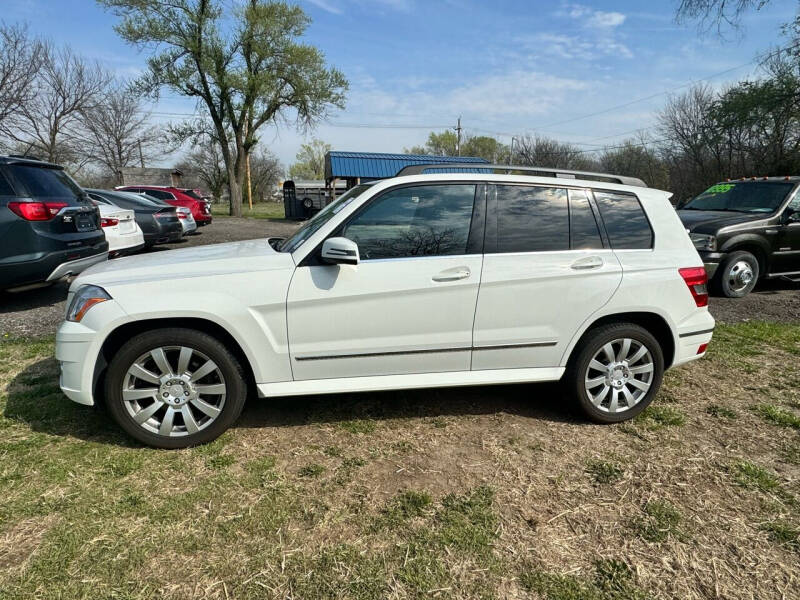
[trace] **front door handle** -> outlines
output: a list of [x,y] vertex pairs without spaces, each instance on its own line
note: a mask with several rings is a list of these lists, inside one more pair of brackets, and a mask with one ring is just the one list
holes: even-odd
[[599,268],[603,266],[604,262],[602,258],[598,256],[589,256],[577,260],[570,265],[573,270],[586,270],[595,269]]
[[445,282],[461,280],[468,278],[471,274],[470,268],[464,267],[454,267],[456,268],[447,269],[432,277],[432,280],[436,282]]

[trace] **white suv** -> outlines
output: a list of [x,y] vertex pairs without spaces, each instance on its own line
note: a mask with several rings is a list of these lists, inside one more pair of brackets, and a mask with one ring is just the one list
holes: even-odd
[[451,165],[406,167],[397,177],[352,188],[287,239],[251,240],[121,259],[95,266],[76,279],[69,290],[67,318],[57,333],[56,355],[61,365],[61,388],[70,399],[89,406],[102,397],[122,429],[152,447],[176,448],[212,441],[236,421],[250,389],[265,397],[327,393],[563,380],[566,393],[593,420],[610,424],[634,417],[654,399],[665,369],[703,356],[715,323],[707,308],[706,277],[701,260],[665,192],[646,188],[640,180],[610,175],[513,167],[513,174],[497,174],[504,166]]

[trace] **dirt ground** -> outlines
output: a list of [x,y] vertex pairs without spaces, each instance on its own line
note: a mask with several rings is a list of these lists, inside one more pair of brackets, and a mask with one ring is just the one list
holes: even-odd
[[[64,303],[68,287],[65,282],[50,287],[19,293],[0,293],[0,336],[18,337],[53,335],[63,317],[65,309]],[[756,291],[743,299],[712,298],[710,304],[711,313],[721,322],[732,323],[754,320],[764,320],[780,322],[800,322],[800,284],[781,281],[771,281],[760,284]],[[211,225],[200,229],[198,234],[188,237],[177,243],[155,246],[150,252],[165,252],[172,249],[189,248],[194,246],[269,237],[286,237],[299,227],[298,223],[280,220],[217,217]]]
[[798,504],[800,500],[800,415],[799,325],[738,324],[720,326],[708,358],[668,374],[658,400],[633,422],[600,427],[570,415],[556,385],[522,385],[300,397],[250,402],[237,426],[211,445],[171,453],[139,447],[123,435],[104,412],[68,402],[58,390],[51,341],[0,343],[0,598],[213,599],[217,600],[517,599],[545,600],[800,599]]

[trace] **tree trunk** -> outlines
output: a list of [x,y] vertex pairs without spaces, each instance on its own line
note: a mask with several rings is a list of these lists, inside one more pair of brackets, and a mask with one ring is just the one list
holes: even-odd
[[238,180],[237,174],[237,170],[234,164],[229,164],[227,169],[228,173],[228,185],[230,205],[229,214],[231,216],[242,217],[242,203],[241,184]]

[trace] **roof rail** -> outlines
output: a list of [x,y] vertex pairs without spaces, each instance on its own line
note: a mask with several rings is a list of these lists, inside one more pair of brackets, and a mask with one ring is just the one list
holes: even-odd
[[504,171],[508,174],[515,171],[529,173],[536,176],[575,179],[583,179],[641,187],[648,187],[640,178],[603,173],[563,169],[509,165],[484,164],[480,163],[433,163],[409,165],[401,169],[395,176],[419,175],[430,169],[467,169],[471,171],[484,170]]

